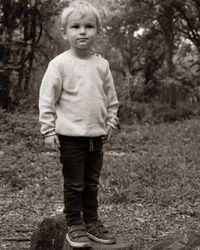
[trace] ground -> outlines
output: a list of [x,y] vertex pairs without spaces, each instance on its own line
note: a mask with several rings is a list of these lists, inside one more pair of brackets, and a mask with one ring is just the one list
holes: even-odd
[[[153,125],[149,124],[141,125],[135,124],[129,125],[121,124],[121,132],[115,132],[111,140],[105,147],[104,167],[102,173],[99,190],[99,210],[101,218],[114,234],[133,243],[136,249],[149,249],[167,235],[179,231],[192,230],[199,231],[200,207],[200,171],[199,166],[200,160],[199,151],[200,147],[199,118],[189,120],[167,124]],[[18,250],[29,249],[30,237],[41,221],[46,217],[61,213],[63,208],[62,199],[62,178],[58,152],[50,152],[45,149],[42,137],[39,132],[38,113],[10,113],[0,112],[0,119],[0,240],[0,249]]]

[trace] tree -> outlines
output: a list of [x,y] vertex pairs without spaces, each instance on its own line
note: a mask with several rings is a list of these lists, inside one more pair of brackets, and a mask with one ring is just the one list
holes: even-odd
[[125,88],[129,90],[130,98],[133,96],[134,86],[137,81],[133,79],[139,74],[143,76],[140,79],[140,85],[147,85],[149,81],[156,82],[155,72],[160,68],[163,63],[164,57],[164,39],[157,21],[156,20],[155,6],[153,1],[143,1],[139,0],[133,1],[121,1],[116,1],[114,6],[112,6],[111,11],[112,15],[107,18],[105,34],[108,38],[104,44],[104,48],[106,48],[107,55],[111,58],[111,67],[123,73],[126,85]]
[[164,39],[165,45],[165,59],[167,71],[167,76],[170,76],[172,72],[173,74],[174,68],[173,61],[172,59],[173,55],[174,35],[174,17],[175,15],[174,4],[176,0],[170,0],[157,2],[156,0],[153,2],[155,3],[155,7],[156,19],[158,22]]
[[178,33],[183,36],[191,40],[196,46],[200,53],[200,35],[199,31],[200,27],[200,1],[198,0],[185,0],[183,1],[177,0],[175,5],[177,13],[178,13],[179,17],[176,27]]
[[[0,50],[5,52],[0,57],[1,70],[0,73],[0,86],[1,96],[5,96],[4,100],[9,100],[9,103],[1,104],[5,106],[17,105],[22,102],[28,91],[31,73],[33,67],[35,55],[39,48],[39,43],[42,35],[44,24],[52,16],[58,13],[59,5],[53,0],[0,0],[0,36],[1,40],[0,45]],[[9,76],[7,80],[3,82],[3,75]]]

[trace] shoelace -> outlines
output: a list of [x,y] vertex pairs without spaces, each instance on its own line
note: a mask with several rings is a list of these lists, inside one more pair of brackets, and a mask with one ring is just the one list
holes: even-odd
[[106,228],[104,227],[102,223],[98,221],[99,222],[95,222],[94,224],[97,230],[102,234],[104,234],[108,232]]

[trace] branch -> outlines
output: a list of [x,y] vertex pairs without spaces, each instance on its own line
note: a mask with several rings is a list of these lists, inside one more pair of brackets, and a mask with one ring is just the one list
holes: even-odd
[[124,70],[121,68],[111,65],[111,70],[113,70],[119,72],[123,74],[123,76],[126,76],[126,74],[125,70]]

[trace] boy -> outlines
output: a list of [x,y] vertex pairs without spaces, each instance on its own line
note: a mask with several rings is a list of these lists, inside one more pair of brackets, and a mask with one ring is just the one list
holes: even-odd
[[72,2],[68,7],[64,9],[61,16],[62,32],[63,38],[70,43],[70,49],[54,58],[49,64],[46,72],[43,78],[40,90],[39,104],[41,132],[44,135],[46,147],[54,149],[59,148],[64,180],[64,203],[68,230],[66,238],[71,246],[80,248],[85,247],[90,247],[90,239],[105,244],[111,244],[115,243],[115,239],[108,232],[98,218],[98,208],[97,191],[103,160],[102,144],[105,140],[110,138],[112,131],[118,124],[117,112],[118,106],[118,102],[112,77],[108,62],[100,56],[96,55],[91,52],[91,48],[95,41],[100,28],[100,19],[98,11],[94,6],[87,2],[78,0]]

